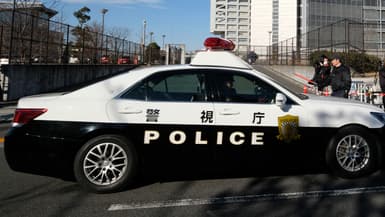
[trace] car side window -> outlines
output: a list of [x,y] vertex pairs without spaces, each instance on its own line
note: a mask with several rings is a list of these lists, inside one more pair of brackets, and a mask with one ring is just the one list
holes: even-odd
[[204,74],[198,73],[185,73],[163,73],[158,75],[152,76],[122,96],[123,98],[132,99],[151,101],[174,101],[178,102],[205,101],[206,99],[206,91],[205,78]]
[[275,102],[275,96],[277,92],[276,88],[257,78],[250,76],[238,74],[222,73],[217,77],[216,82],[220,83],[216,85],[219,89],[220,95],[220,101],[225,102],[250,103],[271,104]]

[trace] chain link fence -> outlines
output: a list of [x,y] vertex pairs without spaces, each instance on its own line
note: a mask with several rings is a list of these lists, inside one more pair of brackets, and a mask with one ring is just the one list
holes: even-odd
[[3,16],[0,20],[0,58],[4,61],[14,64],[31,64],[35,63],[46,64],[65,64],[69,63],[80,64],[108,64],[119,63],[119,59],[124,58],[126,59],[125,63],[132,63],[137,64],[142,60],[143,54],[144,46],[140,44],[120,38],[93,31],[91,27],[87,26],[81,28],[39,17],[29,13],[25,13],[18,11],[13,11],[12,15],[8,16]]
[[382,58],[384,57],[384,50],[379,45],[379,32],[377,24],[372,24],[358,23],[354,21],[346,20],[341,20],[341,21],[310,31],[300,36],[291,38],[269,46],[250,46],[249,50],[255,51],[258,55],[260,64],[274,64],[297,65],[310,65],[309,57],[312,52],[319,51],[324,51],[349,53],[353,51],[358,52],[362,52]]

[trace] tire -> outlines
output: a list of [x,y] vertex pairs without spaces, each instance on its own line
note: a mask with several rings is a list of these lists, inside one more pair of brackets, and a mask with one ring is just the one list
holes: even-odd
[[335,175],[344,178],[356,178],[371,174],[378,169],[379,155],[378,149],[375,137],[368,132],[365,128],[356,126],[350,126],[341,129],[331,140],[326,151],[326,163]]
[[138,159],[136,151],[133,145],[124,137],[116,135],[103,135],[94,138],[85,143],[78,152],[75,158],[74,165],[74,174],[79,184],[88,190],[97,193],[107,193],[120,191],[122,190],[132,183],[137,171]]

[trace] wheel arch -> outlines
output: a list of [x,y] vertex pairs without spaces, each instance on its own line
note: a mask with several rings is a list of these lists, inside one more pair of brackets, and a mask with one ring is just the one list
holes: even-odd
[[385,155],[385,149],[381,143],[381,133],[379,129],[373,129],[366,126],[362,124],[354,123],[350,123],[352,124],[347,124],[340,127],[336,130],[332,138],[330,138],[329,143],[333,142],[335,135],[342,130],[349,128],[360,128],[365,129],[366,133],[369,134],[370,138],[372,138],[375,144],[375,146],[377,150],[377,165],[379,168],[383,166],[384,162],[383,159]]
[[[138,152],[138,148],[136,143],[134,143],[133,139],[124,131],[120,129],[114,128],[108,128],[102,127],[104,128],[98,128],[90,131],[85,134],[81,140],[81,143],[84,144],[93,138],[103,135],[115,135],[123,137],[129,141],[137,150]],[[79,148],[80,150],[80,147]]]
[[92,130],[90,130],[85,134],[84,134],[80,140],[80,143],[77,148],[76,153],[80,150],[82,146],[88,142],[90,140],[96,137],[104,135],[113,135],[120,136],[127,140],[134,147],[137,154],[139,164],[141,164],[142,160],[141,155],[141,151],[138,144],[137,145],[134,141],[124,130],[111,127],[102,127],[100,128],[96,128]]

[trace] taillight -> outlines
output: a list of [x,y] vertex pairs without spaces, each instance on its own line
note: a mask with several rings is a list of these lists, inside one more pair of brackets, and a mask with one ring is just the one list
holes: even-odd
[[25,124],[39,116],[48,111],[48,109],[44,108],[33,108],[29,109],[16,109],[15,112],[12,124],[15,125]]

